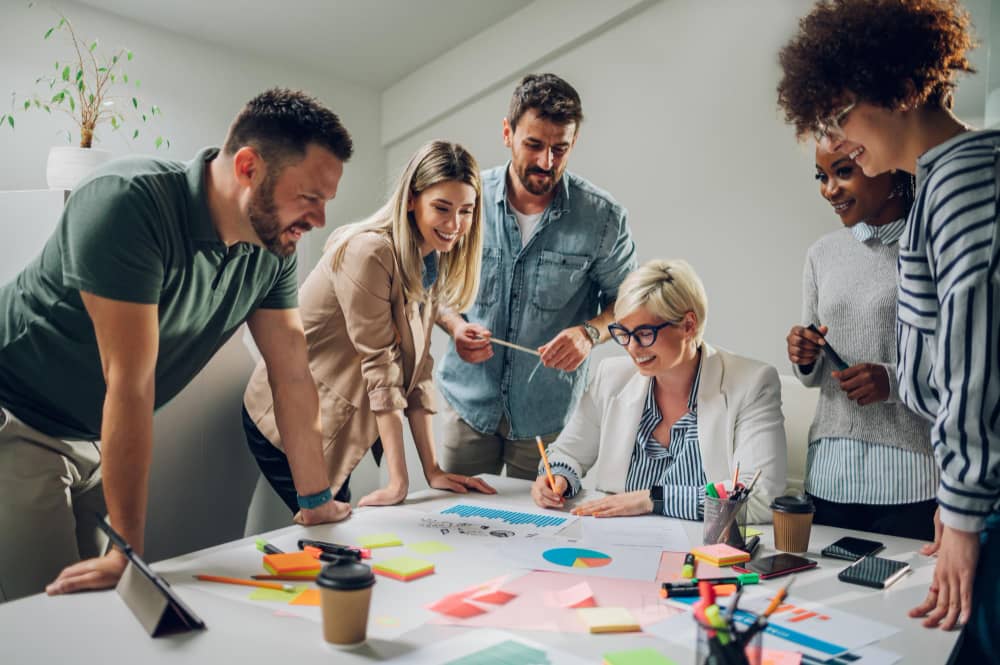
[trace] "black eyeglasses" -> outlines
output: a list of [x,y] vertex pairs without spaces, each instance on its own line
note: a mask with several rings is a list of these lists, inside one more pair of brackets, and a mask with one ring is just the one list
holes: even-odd
[[617,323],[609,324],[608,330],[615,342],[624,347],[628,346],[634,336],[637,343],[640,347],[648,347],[655,343],[659,331],[664,328],[674,325],[680,322],[668,322],[657,325],[642,325],[638,326],[631,331],[625,327]]

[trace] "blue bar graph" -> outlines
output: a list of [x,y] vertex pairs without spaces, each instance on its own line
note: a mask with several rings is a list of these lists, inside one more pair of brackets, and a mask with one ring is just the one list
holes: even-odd
[[513,525],[531,524],[541,528],[550,528],[563,525],[568,518],[547,515],[521,512],[470,505],[458,504],[442,511],[441,514],[454,514],[466,518],[475,517],[501,521]]

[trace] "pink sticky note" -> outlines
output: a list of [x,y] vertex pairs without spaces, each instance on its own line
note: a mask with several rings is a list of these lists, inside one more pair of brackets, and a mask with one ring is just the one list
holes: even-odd
[[561,590],[545,592],[545,604],[551,607],[574,608],[595,607],[596,603],[592,589],[586,581],[581,583]]
[[464,600],[465,594],[460,593],[450,595],[437,602],[427,606],[427,609],[455,618],[464,619],[476,616],[486,611]]
[[501,605],[505,604],[517,596],[516,595],[497,588],[496,590],[492,590],[472,596],[468,599],[475,601],[497,605]]
[[800,665],[802,657],[802,653],[771,650],[771,649],[763,649],[761,665]]

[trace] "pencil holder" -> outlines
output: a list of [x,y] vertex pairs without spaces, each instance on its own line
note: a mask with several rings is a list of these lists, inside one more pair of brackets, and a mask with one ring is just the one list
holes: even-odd
[[708,625],[695,615],[697,629],[695,665],[761,665],[763,661],[762,654],[763,632],[756,632],[747,641],[744,634],[737,631],[735,623],[728,622],[725,630]]
[[721,499],[705,495],[704,508],[703,543],[708,544],[724,543],[739,549],[745,549],[744,529],[746,525],[746,510],[748,498],[739,500]]

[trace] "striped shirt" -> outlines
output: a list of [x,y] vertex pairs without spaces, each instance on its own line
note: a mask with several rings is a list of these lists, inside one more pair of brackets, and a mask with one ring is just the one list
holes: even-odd
[[701,361],[700,357],[688,402],[688,411],[671,426],[669,446],[665,447],[653,437],[653,432],[663,419],[655,400],[655,378],[650,384],[643,413],[639,425],[626,479],[626,491],[647,490],[656,485],[663,486],[664,505],[662,515],[691,520],[700,520],[703,516],[706,477],[703,468],[698,435],[697,408],[697,392],[700,381]]
[[[872,505],[889,505],[913,503],[931,500],[935,497],[939,480],[937,465],[932,455],[895,446],[844,437],[823,437],[810,442],[807,453],[805,487],[807,492],[826,501]],[[907,219],[901,218],[885,225],[871,226],[863,222],[850,227],[851,234],[861,243],[879,242],[885,245],[897,243],[904,230]]]
[[943,523],[963,531],[981,531],[987,517],[997,509],[1000,492],[1000,324],[1000,280],[997,273],[998,249],[994,239],[997,228],[997,190],[1000,131],[962,133],[925,153],[917,161],[917,193],[904,237],[900,241],[898,319],[897,323],[898,377],[901,397],[906,405],[934,422],[930,437],[942,473],[937,496]]

